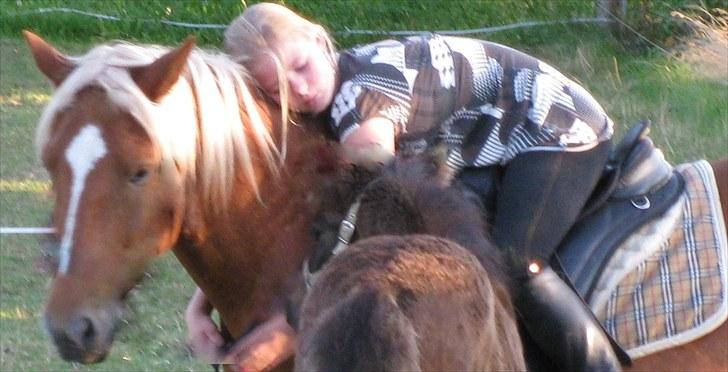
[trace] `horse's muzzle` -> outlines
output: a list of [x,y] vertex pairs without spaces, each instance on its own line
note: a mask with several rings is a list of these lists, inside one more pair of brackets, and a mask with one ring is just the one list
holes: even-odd
[[114,339],[116,319],[109,319],[108,313],[101,314],[78,314],[62,324],[55,324],[47,314],[45,319],[46,327],[60,355],[64,360],[89,364],[102,362],[108,354]]

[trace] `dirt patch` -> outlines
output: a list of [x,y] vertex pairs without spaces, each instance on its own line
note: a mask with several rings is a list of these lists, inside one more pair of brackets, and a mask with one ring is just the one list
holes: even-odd
[[673,16],[685,22],[694,30],[690,37],[684,39],[675,49],[677,58],[693,65],[698,72],[723,84],[728,86],[728,11],[721,9],[715,9],[710,13],[706,11],[701,17],[695,16],[690,16],[674,11]]

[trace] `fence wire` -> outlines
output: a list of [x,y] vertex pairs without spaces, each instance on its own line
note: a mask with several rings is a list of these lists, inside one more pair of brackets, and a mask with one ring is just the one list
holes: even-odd
[[[530,21],[498,26],[459,30],[371,30],[351,29],[337,30],[333,31],[333,35],[346,37],[358,35],[409,36],[429,32],[433,32],[444,35],[463,35],[486,34],[515,29],[564,24],[603,23],[611,23],[615,20],[602,17],[592,17],[590,18],[578,18],[550,21]],[[29,11],[11,13],[1,18],[27,16],[31,15],[61,13],[68,13],[107,21],[122,22],[159,23],[171,26],[192,29],[218,29],[223,30],[228,26],[224,24],[190,23],[160,19],[149,19],[127,18],[84,11],[78,9],[61,7],[41,8]]]

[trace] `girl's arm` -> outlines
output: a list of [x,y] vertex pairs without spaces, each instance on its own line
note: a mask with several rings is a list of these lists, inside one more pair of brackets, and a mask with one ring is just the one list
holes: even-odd
[[277,313],[266,322],[261,324],[235,344],[225,356],[221,351],[223,339],[211,316],[213,308],[201,290],[197,288],[192,296],[185,313],[185,317],[188,329],[188,344],[196,357],[207,362],[213,363],[236,364],[239,371],[258,371],[271,369],[294,355],[296,342],[295,331],[288,325],[284,311]]

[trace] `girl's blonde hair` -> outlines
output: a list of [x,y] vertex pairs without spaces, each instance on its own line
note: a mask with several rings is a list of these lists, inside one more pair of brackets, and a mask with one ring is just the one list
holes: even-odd
[[[224,34],[224,46],[228,54],[236,61],[251,69],[253,64],[260,63],[261,57],[266,56],[271,58],[275,65],[277,76],[285,76],[285,72],[278,53],[274,48],[282,42],[297,38],[304,38],[323,41],[327,53],[330,57],[332,65],[336,66],[336,53],[332,37],[322,26],[308,20],[282,5],[271,3],[259,3],[250,6],[228,26]],[[285,79],[278,78],[280,102],[284,122],[288,120],[288,85]]]

